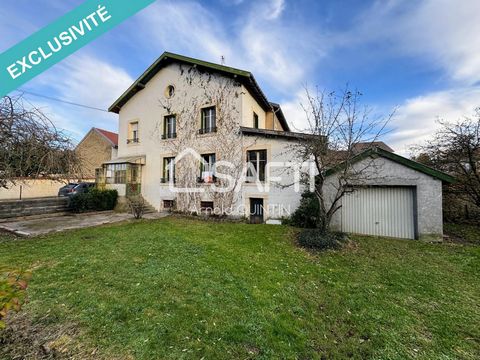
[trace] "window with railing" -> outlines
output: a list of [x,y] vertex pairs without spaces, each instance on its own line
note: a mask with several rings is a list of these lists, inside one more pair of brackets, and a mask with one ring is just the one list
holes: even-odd
[[167,157],[163,159],[163,177],[160,182],[164,183],[175,182],[175,158],[173,157]]
[[210,133],[215,132],[217,131],[216,124],[216,110],[215,106],[211,106],[213,107],[203,108],[201,111],[201,127],[199,131],[200,134]]
[[265,181],[265,172],[267,160],[267,150],[252,150],[247,152],[247,161],[248,165],[247,178],[248,181]]
[[127,140],[127,144],[138,143],[139,141],[139,125],[138,121],[133,122],[129,123],[128,136]]
[[162,139],[171,139],[176,138],[176,116],[174,115],[169,115],[164,117],[164,131],[162,137]]
[[202,159],[200,165],[200,176],[198,180],[201,183],[211,183],[215,182],[216,178],[215,177],[215,166],[216,158],[215,154],[205,154],[201,155]]

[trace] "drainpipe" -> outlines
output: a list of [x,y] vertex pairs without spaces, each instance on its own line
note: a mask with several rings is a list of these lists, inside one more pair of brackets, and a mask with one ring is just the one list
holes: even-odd
[[272,126],[273,124],[273,130],[275,130],[275,120],[274,122],[276,115],[276,114],[280,109],[280,107],[276,110],[275,111],[273,105],[269,104],[271,108],[273,115],[273,117],[272,122],[273,120]]
[[20,189],[19,200],[22,200],[22,195],[23,185],[20,185]]

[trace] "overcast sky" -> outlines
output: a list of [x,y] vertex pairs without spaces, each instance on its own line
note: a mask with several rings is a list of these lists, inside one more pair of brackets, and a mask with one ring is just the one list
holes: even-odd
[[[423,141],[435,127],[437,117],[452,120],[471,114],[480,103],[480,0],[378,0],[268,0],[166,1],[158,0],[152,5],[23,86],[25,90],[95,107],[106,109],[162,52],[168,51],[218,63],[223,55],[227,65],[251,71],[270,100],[281,104],[291,126],[302,130],[303,114],[300,107],[304,86],[318,86],[322,89],[339,90],[347,83],[364,93],[363,101],[374,108],[377,113],[387,114],[394,108],[399,108],[392,123],[392,131],[385,140],[398,152],[405,153],[410,144]],[[0,11],[0,53],[80,4],[81,0],[2,0]],[[41,107],[57,124],[79,139],[93,126],[117,131],[117,115],[79,108],[26,94],[28,101]]]

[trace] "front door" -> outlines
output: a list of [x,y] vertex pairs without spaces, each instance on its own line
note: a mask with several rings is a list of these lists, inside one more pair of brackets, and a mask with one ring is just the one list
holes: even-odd
[[260,224],[264,222],[264,210],[263,199],[259,198],[250,198],[250,223],[255,224]]

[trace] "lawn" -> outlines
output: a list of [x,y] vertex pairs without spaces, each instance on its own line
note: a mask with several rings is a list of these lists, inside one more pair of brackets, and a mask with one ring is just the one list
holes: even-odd
[[94,358],[166,359],[280,359],[357,358],[396,359],[414,358],[423,359],[475,359],[480,357],[480,247],[472,245],[428,244],[416,241],[355,237],[356,245],[341,251],[311,254],[294,245],[292,228],[272,225],[255,225],[205,222],[172,217],[154,221],[142,221],[67,232],[26,240],[16,240],[4,235],[0,243],[0,267],[34,269],[29,290],[30,301],[21,312],[36,329],[75,328],[72,337],[59,340],[71,353],[80,342]]

